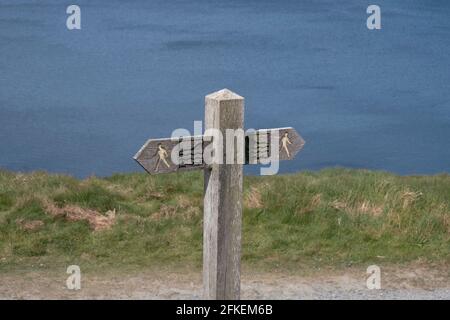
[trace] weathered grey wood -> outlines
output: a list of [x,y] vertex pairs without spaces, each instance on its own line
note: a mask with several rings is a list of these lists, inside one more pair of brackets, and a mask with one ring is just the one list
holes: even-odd
[[[242,196],[243,174],[242,164],[213,164],[204,170],[205,189],[204,198],[203,267],[203,298],[208,299],[240,299],[240,267],[241,245]],[[221,130],[224,139],[226,139],[225,129],[236,129],[243,128],[244,112],[244,98],[228,90],[224,89],[206,96],[205,101],[205,129],[215,128]]]
[[[154,139],[150,139],[144,145],[136,154],[134,158],[148,173],[154,174],[203,169],[206,165],[203,159],[203,154],[204,150],[211,142],[209,138],[204,136],[187,136],[189,137]],[[292,160],[295,156],[303,147],[305,142],[301,136],[290,126],[285,128],[262,129],[246,134],[246,164],[256,164],[261,163],[270,156],[272,160],[287,160]],[[177,145],[180,149],[178,164],[173,163],[171,157],[171,152]],[[277,133],[278,145],[278,153],[271,157],[272,147],[272,139]],[[289,152],[289,157],[283,145],[282,140],[286,133],[289,141],[286,146]],[[167,155],[163,161],[159,154],[159,146],[165,150]],[[222,146],[226,146],[225,140]],[[223,134],[225,139],[225,132]]]
[[[294,128],[290,127],[283,127],[285,128],[260,129],[246,134],[246,164],[255,164],[260,163],[269,157],[273,160],[292,160],[295,156],[303,147],[305,143],[304,139],[300,136]],[[277,139],[278,143],[278,147],[272,146],[273,139]],[[272,156],[271,152],[277,149],[277,153]]]
[[[203,295],[205,299],[240,299],[240,270],[243,170],[235,151],[239,150],[238,142],[245,151],[245,164],[267,163],[267,161],[290,160],[301,150],[305,143],[301,136],[291,127],[271,129],[263,129],[247,133],[244,140],[236,142],[230,158],[235,160],[234,164],[220,164],[226,162],[226,152],[227,140],[226,129],[243,129],[244,107],[244,98],[224,88],[205,97],[205,129],[219,129],[222,133],[223,141],[218,141],[223,147],[220,154],[221,163],[206,164],[205,149],[212,143],[211,138],[204,135],[161,139],[150,139],[133,158],[148,172],[153,174],[200,169],[204,169],[205,190],[204,195],[203,282]],[[174,154],[176,164],[172,160],[172,150]]]
[[[206,166],[203,161],[203,151],[210,142],[207,138],[204,140],[205,136],[186,136],[188,137],[156,139],[149,139],[144,145],[136,154],[134,158],[148,173],[155,174],[202,169]],[[178,146],[179,152],[177,164],[173,163],[171,156],[172,150]],[[166,151],[167,156],[163,156],[164,159],[161,158],[160,149],[161,148]]]

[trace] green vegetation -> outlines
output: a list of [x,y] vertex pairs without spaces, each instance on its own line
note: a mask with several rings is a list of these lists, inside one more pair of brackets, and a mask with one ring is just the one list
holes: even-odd
[[[422,176],[398,176],[387,173],[361,170],[328,169],[318,172],[305,172],[292,175],[245,178],[243,228],[243,264],[250,267],[270,270],[280,268],[294,272],[302,267],[336,267],[372,263],[404,263],[418,261],[446,264],[450,262],[450,175]],[[201,268],[202,260],[202,206],[203,180],[200,172],[154,176],[143,174],[118,174],[108,178],[91,178],[80,180],[67,176],[38,172],[27,174],[0,171],[0,272],[40,266],[51,268],[71,264],[79,264],[92,269],[107,267],[111,270],[157,266]]]

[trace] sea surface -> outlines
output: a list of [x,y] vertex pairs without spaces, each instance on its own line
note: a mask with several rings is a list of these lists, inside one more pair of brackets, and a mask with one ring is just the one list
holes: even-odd
[[[244,1],[192,0],[187,1],[149,0],[122,1],[0,0],[0,168],[24,171],[43,170],[83,177],[94,175],[103,176],[118,172],[143,171],[131,158],[148,138],[169,137],[175,128],[193,129],[193,121],[204,118],[204,95],[226,87],[245,97],[245,123],[247,128],[295,127],[306,141],[305,149],[294,160],[281,163],[280,173],[319,169],[332,166],[385,170],[401,174],[432,174],[450,171],[450,0],[415,0],[339,1],[317,0],[287,1],[249,0]],[[66,7],[75,3],[81,7],[81,30],[66,29]],[[370,3],[381,7],[382,30],[368,30],[366,9]],[[258,174],[258,167],[247,167],[247,174]]]

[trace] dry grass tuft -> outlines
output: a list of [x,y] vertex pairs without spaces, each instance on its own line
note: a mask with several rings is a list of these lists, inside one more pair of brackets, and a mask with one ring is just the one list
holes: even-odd
[[151,218],[158,221],[163,219],[167,219],[176,217],[177,211],[177,210],[176,206],[162,204],[160,207],[159,211],[156,212],[151,215]]
[[321,201],[322,195],[323,194],[317,194],[313,196],[310,203],[311,207],[315,208],[319,206],[322,200]]
[[383,206],[377,206],[372,204],[368,201],[363,201],[356,209],[356,211],[360,213],[369,214],[376,217],[376,216],[380,216],[383,212]]
[[35,220],[27,221],[23,219],[17,219],[16,221],[16,225],[18,225],[22,230],[29,231],[34,231],[40,229],[44,224],[44,222],[40,220]]
[[450,235],[450,212],[447,206],[444,205],[446,204],[442,204],[439,206],[442,211],[440,212],[445,212],[445,213],[441,215],[441,220],[443,225],[447,231],[448,235]]
[[261,189],[255,186],[252,186],[249,191],[250,192],[247,192],[244,198],[244,207],[246,207],[252,209],[259,209],[263,208],[263,202],[260,190]]
[[335,200],[330,203],[330,205],[331,207],[337,210],[342,211],[347,211],[348,207],[346,203],[343,202],[338,200]]
[[159,210],[151,215],[151,219],[158,221],[164,219],[176,218],[177,217],[188,220],[200,215],[200,211],[199,207],[195,205],[191,199],[184,195],[179,195],[177,198],[177,205],[168,205],[162,204]]
[[418,200],[423,194],[420,192],[416,192],[408,190],[406,190],[401,194],[402,206],[403,209],[407,209],[408,208]]
[[337,210],[346,212],[347,213],[353,215],[363,214],[367,214],[371,215],[375,217],[379,216],[384,212],[384,207],[380,205],[375,205],[369,202],[370,201],[365,201],[351,205],[343,201],[338,200],[334,200],[334,201],[330,203],[330,206]]
[[56,206],[53,202],[47,201],[44,204],[45,211],[52,216],[56,217],[59,216],[63,217],[69,221],[80,221],[84,220],[88,222],[91,227],[94,231],[109,229],[114,225],[116,217],[116,213],[115,209],[107,211],[104,215],[99,212],[95,210],[83,208],[73,205],[68,205],[61,207]]
[[308,213],[310,213],[317,209],[320,205],[322,201],[322,194],[319,193],[314,195],[306,206],[302,206],[296,210],[296,213],[302,215]]

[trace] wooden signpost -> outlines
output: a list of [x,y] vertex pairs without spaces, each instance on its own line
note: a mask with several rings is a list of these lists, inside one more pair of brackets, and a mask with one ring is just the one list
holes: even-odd
[[[155,174],[200,169],[204,169],[204,206],[203,229],[203,298],[208,299],[232,299],[236,300],[240,298],[240,270],[243,170],[243,164],[251,164],[268,163],[266,161],[291,160],[306,143],[292,127],[259,130],[248,132],[242,140],[231,137],[234,141],[228,141],[227,129],[244,130],[244,98],[226,89],[205,96],[205,127],[207,133],[211,128],[221,133],[223,147],[218,149],[214,143],[218,136],[207,135],[148,140],[133,158],[149,173]],[[231,159],[237,160],[233,163],[229,163],[230,154],[226,155],[228,143],[233,145]],[[207,150],[211,150],[215,160],[210,163],[206,161]],[[240,146],[245,153],[241,162],[236,158]],[[221,148],[222,154],[216,156]]]

